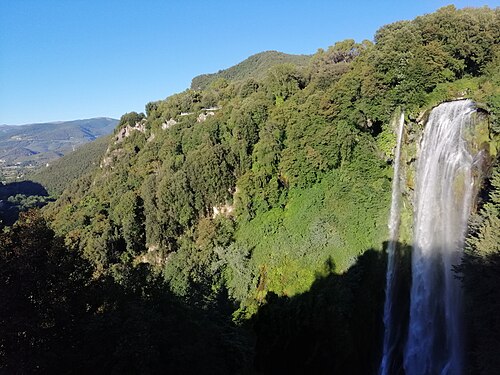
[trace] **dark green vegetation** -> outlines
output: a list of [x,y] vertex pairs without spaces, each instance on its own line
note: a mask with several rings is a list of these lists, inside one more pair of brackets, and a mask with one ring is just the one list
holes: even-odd
[[500,169],[498,163],[494,168],[492,175],[488,182],[489,193],[481,203],[481,207],[478,213],[471,218],[470,232],[466,249],[466,254],[461,265],[458,269],[463,281],[467,299],[467,311],[470,328],[471,369],[478,374],[497,374],[500,368],[500,359],[498,355],[500,348],[500,301]]
[[38,168],[72,151],[76,148],[101,136],[110,134],[117,124],[117,120],[108,118],[96,118],[92,119],[63,122],[45,123],[16,126],[0,125],[0,167],[6,180],[12,180]]
[[265,79],[268,69],[274,66],[287,63],[290,63],[297,66],[304,67],[309,63],[311,56],[305,55],[293,55],[275,51],[266,51],[251,56],[242,62],[225,70],[221,70],[216,73],[210,74],[204,74],[193,78],[191,85],[191,89],[198,90],[204,90],[219,80],[241,81],[252,78],[256,80]]
[[4,226],[11,226],[18,218],[19,212],[26,211],[33,208],[40,208],[52,200],[47,191],[41,184],[30,181],[22,181],[3,184],[0,183],[0,230],[4,228]]
[[185,305],[180,299],[169,292],[161,279],[153,275],[145,263],[128,271],[119,284],[110,277],[92,277],[93,267],[76,253],[69,251],[38,214],[32,212],[24,215],[7,234],[0,234],[0,297],[2,301],[0,308],[0,366],[2,373],[15,374],[43,373],[48,374],[75,373],[81,374],[140,373],[166,373],[201,374],[237,373],[248,360],[251,346],[246,334],[232,324],[228,314],[220,305],[217,310],[209,307],[202,309]]
[[[76,367],[93,372],[132,372],[233,373],[328,372],[367,374],[377,368],[380,359],[385,261],[383,243],[387,238],[386,224],[389,207],[392,170],[389,163],[395,141],[389,123],[395,111],[404,105],[409,121],[441,101],[463,96],[473,98],[490,112],[492,136],[498,136],[500,49],[500,11],[486,8],[458,10],[447,6],[436,13],[382,27],[375,36],[375,43],[346,40],[314,54],[306,65],[293,62],[255,69],[247,79],[244,72],[208,81],[202,90],[192,89],[146,106],[146,114],[128,113],[122,117],[99,168],[74,181],[43,213],[54,234],[39,217],[29,215],[2,237],[2,279],[27,281],[22,288],[3,282],[2,298],[11,300],[1,311],[1,321],[10,327],[1,339],[0,368],[10,370],[15,362],[22,362],[26,373],[37,366],[47,372],[77,371]],[[481,369],[484,358],[474,355],[475,368]],[[40,289],[40,276],[53,281]],[[14,311],[35,311],[15,319]],[[54,362],[45,348],[65,361]],[[27,292],[14,294],[13,287]],[[465,267],[464,278],[472,277]]]
[[77,150],[51,162],[49,166],[42,167],[26,177],[27,179],[42,184],[52,196],[58,196],[75,180],[80,177],[89,173],[93,173],[98,167],[105,153],[111,138],[110,136],[103,136],[93,141],[80,146]]
[[7,225],[12,225],[17,219],[20,212],[26,211],[31,208],[42,207],[49,202],[55,200],[67,187],[75,182],[79,178],[92,173],[98,168],[101,160],[105,153],[111,138],[110,136],[107,137],[101,137],[93,141],[80,146],[77,150],[52,162],[47,166],[40,166],[33,172],[24,178],[26,180],[19,182],[11,182],[4,184],[0,183],[0,229]]

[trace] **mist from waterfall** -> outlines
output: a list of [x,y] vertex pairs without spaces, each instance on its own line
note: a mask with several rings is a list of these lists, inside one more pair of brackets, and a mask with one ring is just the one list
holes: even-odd
[[410,294],[410,312],[407,343],[404,349],[404,369],[407,375],[441,374],[460,375],[464,370],[464,339],[462,293],[460,285],[453,272],[453,266],[459,263],[463,251],[466,228],[474,192],[473,168],[476,155],[472,155],[467,146],[466,134],[472,127],[471,114],[476,110],[471,100],[462,100],[442,104],[432,110],[425,128],[418,161],[416,177],[414,230],[412,258],[412,284]]

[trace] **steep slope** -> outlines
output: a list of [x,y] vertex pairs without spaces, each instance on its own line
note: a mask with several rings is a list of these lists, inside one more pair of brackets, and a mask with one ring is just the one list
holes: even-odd
[[26,179],[39,183],[45,187],[51,196],[58,196],[75,180],[99,167],[99,164],[105,153],[112,136],[102,136],[91,142],[85,144],[81,146],[76,150],[67,154],[62,157],[51,162],[49,165],[41,167],[33,173],[26,176]]
[[312,57],[308,55],[296,55],[288,54],[276,51],[266,51],[251,56],[238,64],[227,69],[221,70],[216,73],[208,74],[204,74],[193,78],[191,85],[191,89],[200,90],[206,89],[211,83],[221,78],[232,81],[236,81],[251,78],[259,80],[266,76],[269,68],[280,64],[289,63],[301,67],[306,66]]
[[[184,92],[146,106],[146,116],[135,114],[124,115],[98,169],[74,181],[44,213],[73,254],[80,254],[91,265],[93,279],[116,283],[140,292],[141,280],[160,276],[172,292],[187,305],[233,313],[234,319],[249,320],[257,335],[255,351],[259,373],[275,373],[287,366],[304,373],[313,364],[316,373],[375,373],[379,363],[385,256],[383,251],[390,197],[391,169],[395,139],[389,120],[402,105],[414,130],[422,129],[421,114],[442,101],[464,96],[483,103],[493,119],[484,135],[487,143],[497,130],[500,104],[498,77],[500,62],[500,12],[486,8],[457,10],[452,5],[428,15],[382,27],[375,36],[375,43],[346,40],[316,53],[304,69],[292,64],[274,65],[252,82],[236,80]],[[114,303],[98,305],[99,314],[113,309]],[[195,350],[182,354],[196,362]],[[412,190],[412,176],[408,176],[407,189]],[[404,161],[415,159],[409,150]],[[417,136],[409,140],[415,150]]]
[[[344,41],[314,55],[306,69],[287,64],[273,66],[255,86],[239,81],[199,91],[190,90],[147,106],[147,117],[125,115],[100,169],[72,192],[68,191],[51,210],[56,227],[67,236],[78,232],[80,249],[104,272],[129,262],[146,261],[161,269],[177,293],[188,294],[204,276],[190,274],[204,271],[213,262],[245,264],[246,281],[230,276],[235,270],[224,271],[229,289],[250,313],[269,292],[288,296],[307,290],[320,272],[328,272],[328,262],[334,262],[336,272],[344,272],[356,261],[356,257],[367,249],[381,249],[387,234],[385,229],[390,187],[388,165],[394,144],[389,121],[395,109],[404,104],[410,118],[417,118],[422,111],[444,100],[465,95],[485,101],[494,111],[498,89],[488,84],[498,64],[495,55],[500,36],[497,27],[499,13],[488,9],[457,9],[448,6],[436,13],[383,27],[376,33],[376,43]],[[468,37],[470,22],[482,26],[474,29],[475,38]],[[464,37],[461,48],[452,42]],[[471,61],[467,51],[473,51],[477,58]],[[209,111],[203,103],[210,103],[216,108]],[[238,261],[226,258],[238,254]],[[69,201],[72,209],[63,208]],[[186,263],[195,268],[189,271]],[[224,230],[229,232],[218,238]]]

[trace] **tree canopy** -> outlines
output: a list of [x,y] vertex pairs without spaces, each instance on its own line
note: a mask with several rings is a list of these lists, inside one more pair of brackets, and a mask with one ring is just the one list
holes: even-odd
[[[145,114],[132,112],[123,115],[98,166],[66,186],[57,201],[44,208],[43,219],[31,213],[1,236],[0,253],[4,283],[1,296],[10,302],[2,313],[4,326],[0,367],[9,371],[19,359],[28,373],[35,365],[54,370],[44,346],[54,353],[71,353],[91,371],[124,371],[137,368],[153,373],[168,361],[168,368],[178,372],[245,373],[255,364],[262,373],[277,371],[282,343],[288,343],[307,360],[320,361],[315,368],[319,373],[334,368],[344,371],[352,364],[353,373],[374,370],[379,349],[384,265],[384,246],[391,185],[391,153],[396,141],[389,123],[395,112],[404,107],[408,124],[418,130],[420,114],[443,101],[464,97],[475,99],[489,115],[488,141],[493,151],[499,135],[500,97],[500,10],[485,8],[457,9],[451,5],[426,16],[381,27],[371,42],[340,41],[310,57],[263,65],[258,69],[250,62],[211,77],[197,77],[191,89],[145,105]],[[469,240],[472,265],[476,248],[481,248],[480,261],[498,250],[495,246],[495,197],[494,192],[490,203],[484,205],[483,220]],[[334,340],[314,338],[321,320]],[[475,283],[474,270],[464,265],[464,282]],[[485,190],[498,191],[496,173]],[[27,312],[18,322],[15,318],[17,308]],[[324,310],[324,295],[333,304]],[[304,351],[300,338],[311,345]],[[482,314],[472,318],[481,325]],[[483,300],[483,295],[471,297],[473,301]],[[474,357],[481,363],[491,357]],[[354,358],[369,362],[361,366]]]

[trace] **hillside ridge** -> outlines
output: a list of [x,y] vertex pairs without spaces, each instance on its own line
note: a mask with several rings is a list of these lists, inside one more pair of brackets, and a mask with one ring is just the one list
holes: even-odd
[[258,79],[264,78],[269,68],[273,66],[286,63],[290,63],[299,66],[306,66],[312,57],[312,55],[299,55],[289,54],[273,50],[269,50],[254,54],[239,63],[228,68],[220,70],[215,73],[202,74],[192,78],[191,89],[201,90],[206,88],[213,82],[220,78],[235,81],[251,78]]

